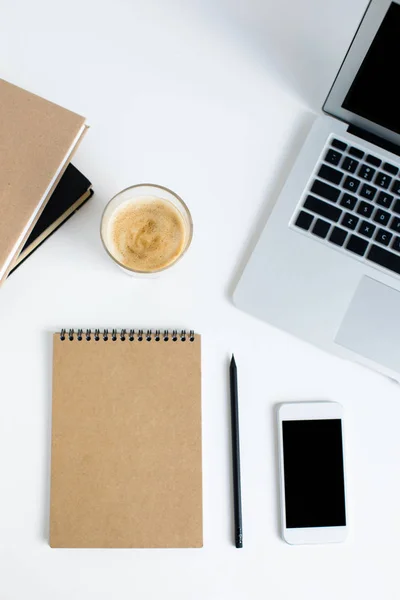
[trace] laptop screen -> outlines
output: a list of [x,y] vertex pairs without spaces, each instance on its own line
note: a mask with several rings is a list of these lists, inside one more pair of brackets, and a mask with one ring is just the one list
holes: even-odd
[[343,108],[357,115],[395,132],[400,134],[400,112],[398,67],[400,56],[400,5],[392,3],[381,24],[348,92],[342,104]]

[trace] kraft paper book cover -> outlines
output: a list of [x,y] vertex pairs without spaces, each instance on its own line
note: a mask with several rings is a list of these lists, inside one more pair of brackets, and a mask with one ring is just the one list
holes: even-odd
[[154,333],[76,330],[72,332],[54,334],[53,342],[53,391],[50,526],[50,546],[62,548],[179,548],[202,547],[201,361],[201,340],[198,334]]
[[0,169],[1,173],[0,188],[0,283],[5,280],[42,211],[68,164],[75,150],[86,130],[85,118],[10,83],[0,79]]

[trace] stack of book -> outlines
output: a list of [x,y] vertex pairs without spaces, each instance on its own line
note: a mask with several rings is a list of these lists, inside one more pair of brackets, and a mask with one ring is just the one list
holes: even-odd
[[5,81],[0,79],[0,167],[2,175],[0,182],[0,283],[55,231],[85,203],[93,194],[90,181],[69,162],[87,129],[85,118]]

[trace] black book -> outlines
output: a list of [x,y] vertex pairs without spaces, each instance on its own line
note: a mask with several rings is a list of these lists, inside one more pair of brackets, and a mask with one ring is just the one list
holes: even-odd
[[35,250],[52,234],[76,212],[93,194],[90,181],[75,167],[71,164],[69,164],[50,198],[27,240],[13,268],[10,273],[11,273]]

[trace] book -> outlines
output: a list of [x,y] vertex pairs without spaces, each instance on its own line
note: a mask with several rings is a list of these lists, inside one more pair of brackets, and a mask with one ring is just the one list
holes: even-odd
[[0,283],[4,282],[41,213],[67,166],[86,129],[85,118],[5,81],[0,79],[0,168],[2,176],[0,182]]
[[81,207],[82,207],[93,194],[90,181],[73,165],[69,164],[50,198],[21,251],[10,273],[11,274],[34,251]]
[[50,518],[50,546],[54,548],[179,548],[202,547],[201,360],[201,338],[195,333],[125,331],[71,330],[67,333],[63,330],[53,337],[53,384]]

